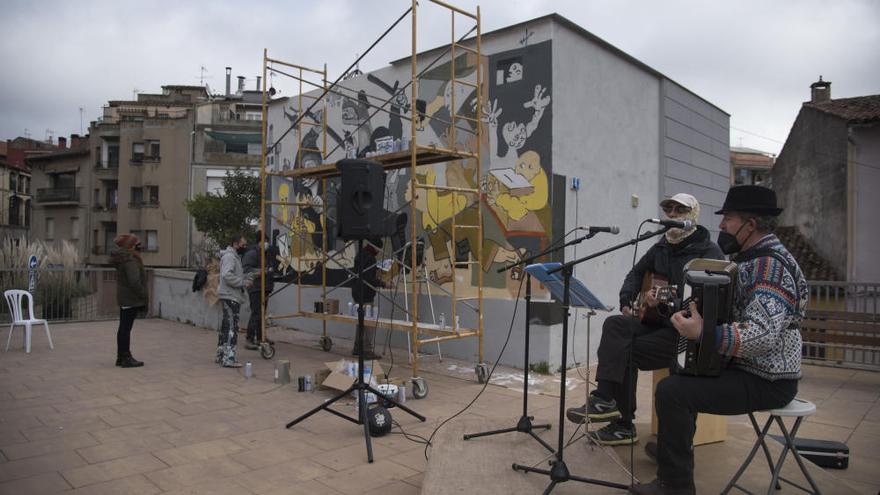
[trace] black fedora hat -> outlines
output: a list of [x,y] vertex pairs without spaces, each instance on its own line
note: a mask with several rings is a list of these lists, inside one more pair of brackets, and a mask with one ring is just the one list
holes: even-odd
[[784,209],[777,207],[776,195],[774,190],[765,187],[754,185],[743,185],[730,188],[728,192],[724,203],[721,209],[715,212],[717,214],[722,214],[729,211],[735,211],[760,214],[758,215],[778,216]]

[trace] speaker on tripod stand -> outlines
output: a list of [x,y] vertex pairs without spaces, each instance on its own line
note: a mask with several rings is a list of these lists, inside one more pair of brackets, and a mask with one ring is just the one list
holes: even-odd
[[[364,240],[379,241],[388,234],[387,212],[383,209],[385,173],[380,163],[365,160],[347,159],[336,163],[341,173],[342,184],[337,203],[339,225],[338,236],[346,240],[356,240],[358,253],[364,251]],[[291,428],[319,411],[324,410],[363,427],[368,460],[373,463],[371,428],[375,434],[385,434],[390,427],[390,414],[374,409],[372,417],[368,414],[367,394],[371,393],[378,397],[385,396],[382,392],[370,385],[364,374],[365,352],[359,352],[357,379],[349,388],[286,424],[286,428]],[[342,398],[350,397],[353,391],[357,395],[358,415],[355,419],[330,407]],[[358,349],[364,349],[365,304],[358,304],[356,341]],[[359,300],[364,301],[364,288],[363,279],[366,268],[363,263],[356,267],[358,284],[357,290]],[[426,418],[406,406],[386,397],[385,401],[422,422]]]

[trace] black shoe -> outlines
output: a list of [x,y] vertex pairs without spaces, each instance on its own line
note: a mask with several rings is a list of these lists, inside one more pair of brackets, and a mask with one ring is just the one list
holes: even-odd
[[615,446],[636,444],[638,440],[636,429],[634,425],[626,425],[616,422],[612,422],[602,428],[588,433],[588,435],[592,440],[601,445]]
[[250,350],[259,350],[259,345],[258,345],[249,341],[244,345],[245,349]]
[[129,368],[140,367],[144,366],[144,362],[139,361],[134,358],[130,354],[128,355],[117,359],[117,366],[124,368]]
[[639,495],[695,495],[696,493],[693,482],[685,482],[678,484],[672,484],[661,480],[658,478],[647,484],[636,484],[629,487],[629,493]]
[[620,416],[620,414],[615,399],[607,400],[603,399],[594,394],[589,395],[587,405],[575,408],[570,408],[566,411],[566,415],[570,422],[581,424],[585,423],[588,415],[592,422],[608,422]]
[[646,455],[656,463],[657,459],[658,451],[658,446],[656,442],[651,441],[645,444],[645,451]]

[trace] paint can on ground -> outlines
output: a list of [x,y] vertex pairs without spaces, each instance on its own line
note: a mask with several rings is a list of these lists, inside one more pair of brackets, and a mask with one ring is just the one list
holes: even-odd
[[297,388],[298,392],[303,392],[305,387],[305,377],[300,375],[297,379]]
[[406,402],[406,389],[405,385],[401,384],[402,385],[398,385],[398,394],[397,401],[400,405]]
[[253,362],[247,361],[244,366],[244,377],[247,378],[251,378],[253,374],[252,363]]
[[287,360],[277,360],[276,363],[274,381],[277,384],[284,384],[289,383],[290,379],[290,362]]
[[302,378],[304,378],[304,391],[313,391],[313,380],[312,375],[306,375]]

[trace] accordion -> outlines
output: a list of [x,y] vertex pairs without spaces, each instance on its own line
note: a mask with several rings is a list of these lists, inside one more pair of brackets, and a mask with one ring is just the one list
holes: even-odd
[[723,367],[722,356],[717,352],[716,325],[731,322],[736,281],[737,264],[732,262],[708,259],[693,259],[684,266],[684,300],[680,306],[685,310],[690,301],[694,301],[699,312],[703,318],[703,332],[698,340],[681,339],[679,343],[677,365],[673,367],[676,373],[694,376],[719,376]]

